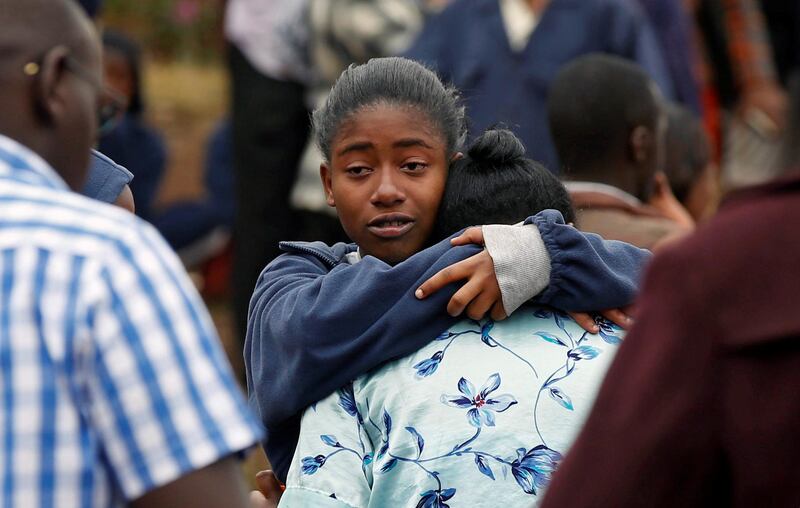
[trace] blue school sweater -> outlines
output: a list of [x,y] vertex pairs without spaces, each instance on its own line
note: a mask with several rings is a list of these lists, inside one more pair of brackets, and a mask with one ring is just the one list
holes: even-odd
[[523,141],[529,157],[539,161],[556,174],[561,170],[549,130],[546,107],[550,84],[563,64],[579,56],[594,52],[605,52],[635,61],[647,70],[667,97],[672,97],[672,86],[656,39],[645,18],[636,5],[625,0],[552,0],[543,14],[526,47],[520,53],[511,50],[504,26],[498,0],[456,0],[442,12],[428,20],[422,33],[405,56],[427,64],[462,91],[471,123],[470,133],[479,133],[498,123],[504,123]]
[[[453,284],[421,301],[413,295],[418,286],[443,268],[480,252],[482,248],[474,245],[452,248],[447,239],[392,267],[370,255],[352,265],[344,258],[357,247],[341,243],[330,247],[322,243],[282,243],[280,248],[286,252],[268,265],[259,277],[250,305],[244,355],[250,405],[260,417],[267,430],[265,450],[278,477],[284,482],[297,442],[302,410],[359,376],[389,360],[402,357],[416,351],[459,320],[445,313],[446,304],[460,285]],[[550,284],[534,302],[567,310],[602,309],[626,306],[633,301],[642,267],[650,256],[649,252],[621,242],[605,241],[597,235],[582,232],[564,224],[560,212],[547,210],[525,221],[537,225],[551,259]]]

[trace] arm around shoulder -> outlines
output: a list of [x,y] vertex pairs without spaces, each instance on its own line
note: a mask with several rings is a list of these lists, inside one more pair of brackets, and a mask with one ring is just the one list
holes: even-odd
[[450,287],[423,302],[417,300],[413,292],[428,277],[443,267],[466,258],[479,251],[477,247],[451,249],[446,240],[397,265],[390,266],[368,255],[354,266],[342,263],[331,267],[312,255],[288,254],[278,258],[262,273],[251,301],[245,355],[250,395],[267,427],[278,426],[313,402],[319,400],[359,375],[387,360],[410,353],[429,341],[449,325],[452,319],[443,312],[456,287]]
[[546,210],[525,220],[525,226],[484,226],[483,231],[487,250],[493,259],[506,310],[509,314],[523,303],[535,297],[537,302],[567,311],[590,311],[625,307],[634,301],[643,267],[652,256],[650,252],[622,242],[604,240],[598,235],[582,232],[564,222],[560,212],[553,210]]

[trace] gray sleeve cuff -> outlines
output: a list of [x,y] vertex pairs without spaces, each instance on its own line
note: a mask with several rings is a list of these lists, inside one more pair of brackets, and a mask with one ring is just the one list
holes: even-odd
[[548,286],[551,272],[551,259],[536,225],[517,226],[495,225],[482,226],[485,246],[493,260],[495,272],[501,292],[503,305],[507,314],[511,315],[518,307],[535,296]]

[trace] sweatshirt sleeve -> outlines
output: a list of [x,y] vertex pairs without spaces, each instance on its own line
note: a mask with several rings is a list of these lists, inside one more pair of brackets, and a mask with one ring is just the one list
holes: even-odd
[[318,401],[351,380],[390,359],[403,356],[417,350],[455,321],[443,311],[458,285],[454,284],[421,301],[414,296],[415,289],[439,270],[479,252],[481,247],[471,246],[451,248],[447,239],[395,266],[390,266],[369,255],[354,265],[340,264],[329,270],[321,261],[310,255],[296,254],[282,255],[271,263],[261,275],[251,300],[245,349],[245,360],[251,404],[258,412],[267,428],[279,425],[312,403]]
[[504,310],[510,315],[523,304],[541,292],[549,284],[551,272],[550,256],[536,225],[530,224],[522,226],[496,225],[486,225],[482,227],[485,247],[492,259],[495,273],[501,293]]
[[652,256],[651,252],[620,241],[605,240],[597,234],[581,232],[572,226],[565,224],[560,213],[554,210],[546,210],[526,220],[526,224],[535,224],[550,255],[551,263],[550,284],[536,297],[534,302],[569,311],[592,311],[624,307],[632,303],[636,296],[643,269]]

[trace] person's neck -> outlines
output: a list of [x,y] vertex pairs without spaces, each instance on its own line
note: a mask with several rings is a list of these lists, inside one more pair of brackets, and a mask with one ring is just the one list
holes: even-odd
[[569,175],[569,179],[575,181],[581,181],[601,183],[615,187],[639,199],[644,199],[640,195],[638,183],[636,176],[636,169],[627,167],[623,164],[618,165],[598,166],[599,167],[586,168],[580,171],[574,171]]
[[50,163],[43,148],[44,146],[40,141],[39,137],[31,135],[26,135],[26,130],[17,128],[0,125],[0,134],[10,139],[29,150],[37,154],[50,164]]

